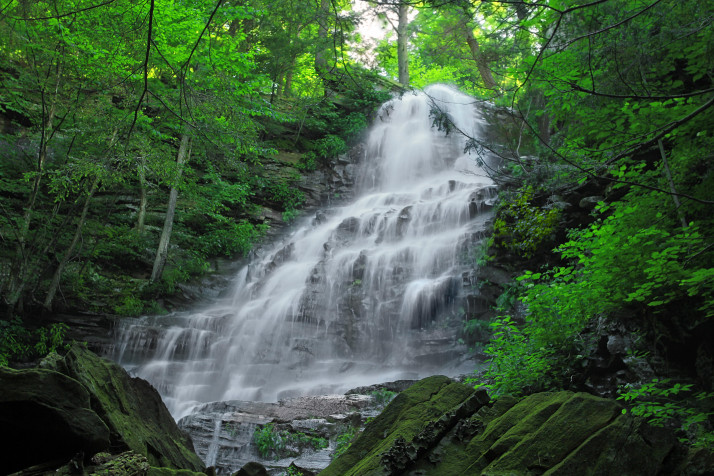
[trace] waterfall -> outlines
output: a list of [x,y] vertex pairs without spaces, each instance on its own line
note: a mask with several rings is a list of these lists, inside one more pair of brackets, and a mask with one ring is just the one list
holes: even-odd
[[463,292],[462,275],[468,268],[467,250],[482,234],[494,185],[473,155],[465,154],[465,138],[459,133],[446,134],[433,128],[430,112],[435,105],[446,112],[459,130],[478,138],[485,123],[473,99],[443,85],[434,85],[419,93],[407,93],[384,104],[370,130],[354,202],[334,207],[298,225],[293,233],[259,254],[239,272],[227,297],[200,309],[163,316],[148,316],[124,322],[118,332],[114,359],[158,388],[173,415],[179,419],[199,403],[234,399],[272,401],[282,397],[343,391],[361,385],[450,371],[464,350],[456,341],[463,314],[456,308]]

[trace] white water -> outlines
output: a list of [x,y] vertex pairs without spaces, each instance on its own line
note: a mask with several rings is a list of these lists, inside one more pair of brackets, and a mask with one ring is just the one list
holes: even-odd
[[451,118],[459,129],[478,138],[484,123],[471,98],[438,84],[427,89],[427,94],[407,94],[384,105],[369,135],[357,198],[352,204],[327,210],[323,219],[304,222],[295,232],[241,269],[229,298],[193,312],[137,319],[120,330],[115,359],[158,388],[176,419],[184,416],[198,403],[233,399],[272,401],[287,396],[336,392],[363,385],[402,378],[414,378],[437,372],[453,372],[460,351],[454,329],[459,328],[458,297],[462,292],[461,276],[467,247],[483,228],[488,213],[480,213],[481,204],[489,197],[494,185],[472,156],[464,155],[464,138],[458,134],[445,135],[431,127],[429,95]]

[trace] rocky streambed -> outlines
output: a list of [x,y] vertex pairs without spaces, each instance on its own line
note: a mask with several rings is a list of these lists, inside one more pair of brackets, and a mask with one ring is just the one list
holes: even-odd
[[271,474],[284,474],[291,466],[299,468],[303,475],[319,472],[329,465],[336,455],[345,450],[354,436],[359,433],[367,422],[377,417],[393,397],[399,392],[409,387],[414,382],[405,380],[355,389],[343,395],[306,396],[281,400],[276,403],[245,401],[214,402],[202,405],[191,414],[178,421],[179,426],[191,436],[196,452],[207,465],[215,467],[217,474],[231,474],[249,462],[258,462]]

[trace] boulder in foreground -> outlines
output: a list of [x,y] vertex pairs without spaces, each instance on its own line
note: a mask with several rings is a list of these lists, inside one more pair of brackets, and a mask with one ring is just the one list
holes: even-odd
[[0,423],[6,436],[0,473],[5,474],[38,465],[48,469],[62,466],[72,459],[78,465],[91,464],[91,457],[100,452],[122,453],[129,450],[144,457],[151,466],[202,471],[204,466],[194,451],[190,438],[180,430],[164,405],[157,391],[145,380],[130,377],[120,366],[99,357],[80,345],[74,345],[63,359],[56,355],[47,359],[37,368],[24,370],[0,369]]
[[323,476],[405,475],[526,475],[533,474],[556,475],[597,475],[606,474],[629,475],[699,475],[714,474],[714,455],[708,450],[690,450],[681,446],[670,431],[649,426],[643,421],[623,412],[618,402],[583,393],[561,392],[535,394],[521,399],[504,397],[492,404],[486,394],[444,377],[435,376],[422,380],[396,397],[380,416],[370,423],[345,453],[319,474]]

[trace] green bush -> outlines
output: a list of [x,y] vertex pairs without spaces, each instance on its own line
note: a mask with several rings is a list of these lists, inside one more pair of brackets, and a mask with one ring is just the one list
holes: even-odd
[[278,431],[272,422],[264,426],[256,428],[253,436],[253,440],[261,457],[267,459],[272,456],[277,459],[284,455],[280,454],[286,449],[287,445],[302,447],[308,446],[316,450],[327,448],[329,444],[328,440],[324,438],[308,435],[304,433],[292,433],[286,430]]
[[386,406],[398,393],[385,389],[378,389],[378,390],[371,392],[371,396],[376,404],[381,407]]
[[45,356],[51,352],[55,352],[58,350],[67,348],[69,346],[64,344],[66,334],[69,329],[68,325],[64,323],[57,323],[46,327],[42,327],[36,330],[35,334],[37,341],[34,346],[34,350],[38,356]]
[[263,235],[267,228],[267,225],[261,225],[255,226],[245,219],[237,222],[229,219],[222,219],[208,226],[206,231],[199,239],[197,245],[204,256],[215,256],[222,255],[227,256],[244,255],[248,253],[256,241]]
[[515,196],[502,202],[498,209],[494,223],[494,243],[498,246],[525,258],[531,258],[553,235],[559,222],[560,214],[559,209],[545,209],[531,205],[534,195],[534,189],[530,186],[526,186],[517,191]]
[[329,134],[315,143],[315,152],[320,159],[327,160],[334,158],[347,151],[347,146],[344,139],[334,134]]
[[[651,382],[637,386],[626,386],[622,388],[618,400],[624,401],[632,414],[646,419],[651,425],[660,427],[667,426],[678,426],[681,434],[680,441],[697,446],[711,447],[714,443],[714,433],[711,429],[711,420],[714,412],[702,410],[702,403],[706,401],[711,402],[714,398],[714,393],[701,392],[693,393],[691,384],[672,383],[670,379],[653,379]],[[695,407],[696,401],[701,403]],[[623,409],[623,413],[627,413],[627,409]]]
[[357,429],[353,427],[348,427],[347,429],[339,434],[336,439],[336,448],[333,454],[335,458],[343,454],[348,450],[357,434]]
[[285,210],[292,208],[297,208],[303,204],[305,200],[305,196],[303,192],[297,188],[294,183],[296,180],[284,179],[269,180],[265,185],[265,191],[269,199],[277,203]]
[[296,165],[296,169],[297,168],[302,171],[311,172],[317,169],[318,164],[316,155],[314,151],[310,151],[303,154]]
[[675,215],[665,216],[661,211],[661,196],[639,191],[632,192],[621,201],[598,208],[596,222],[586,229],[570,231],[568,241],[557,249],[566,264],[539,273],[527,272],[517,279],[521,288],[519,299],[526,310],[521,324],[509,315],[499,317],[493,324],[494,336],[486,350],[491,365],[485,376],[490,379],[493,393],[500,394],[562,387],[585,351],[580,335],[590,320],[609,316],[624,309],[645,328],[661,338],[672,335],[672,329],[689,332],[714,315],[714,272],[712,248],[700,226],[693,222],[682,228]]
[[0,319],[0,367],[7,367],[12,360],[25,360],[34,358],[43,357],[49,353],[65,349],[69,346],[64,343],[66,334],[69,328],[65,323],[58,323],[39,328],[34,331],[27,329],[19,318],[8,321]]
[[490,335],[491,329],[491,322],[486,320],[478,319],[471,319],[464,322],[463,333],[467,336],[480,336],[488,332]]
[[279,458],[278,452],[284,449],[286,441],[282,433],[276,430],[273,423],[270,423],[262,427],[256,428],[253,436],[253,440],[256,445],[258,452],[262,458],[267,459],[272,455],[277,459]]
[[288,444],[291,444],[301,446],[308,446],[316,450],[327,448],[329,444],[328,440],[322,437],[311,436],[304,433],[297,433],[283,432],[282,434]]
[[142,314],[144,307],[144,302],[139,298],[135,296],[131,295],[126,295],[121,304],[117,305],[114,309],[115,313],[121,316],[133,317]]

